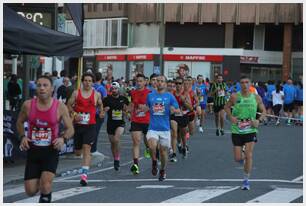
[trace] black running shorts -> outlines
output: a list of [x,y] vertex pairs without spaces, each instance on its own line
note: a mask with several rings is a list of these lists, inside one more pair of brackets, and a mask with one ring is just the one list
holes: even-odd
[[283,106],[284,112],[292,112],[294,107],[294,103],[289,103],[291,104],[284,104],[284,108]]
[[184,128],[188,126],[189,121],[189,117],[187,115],[179,116],[174,116],[173,114],[173,120],[177,122],[178,126],[178,128]]
[[217,113],[224,109],[224,106],[226,105],[217,105],[219,106],[215,105],[213,107],[214,113]]
[[131,121],[131,126],[130,130],[131,132],[135,131],[139,131],[143,132],[144,135],[146,135],[148,131],[149,124],[140,123],[132,122]]
[[24,180],[36,179],[40,179],[42,172],[47,171],[56,174],[56,170],[58,165],[59,155],[59,151],[53,148],[53,146],[44,147],[32,146],[31,144],[30,148],[31,147],[27,152],[27,156],[25,169]]
[[242,146],[246,143],[251,142],[257,142],[257,140],[256,133],[252,133],[248,134],[232,134],[232,142],[234,146]]
[[107,122],[107,134],[111,135],[115,135],[116,129],[119,127],[123,127],[123,128],[125,127],[125,123],[121,121],[117,123],[118,122],[112,121],[111,122]]
[[96,135],[96,124],[86,125],[79,125],[77,124],[73,127],[75,128],[74,141],[74,147],[77,151],[78,150],[82,149],[82,145],[84,144],[91,145],[94,143]]

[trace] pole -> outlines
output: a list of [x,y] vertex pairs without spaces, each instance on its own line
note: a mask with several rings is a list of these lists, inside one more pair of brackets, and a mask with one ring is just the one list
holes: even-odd
[[18,59],[18,55],[12,55],[13,59],[12,57],[12,74],[16,74],[17,76],[17,69]]
[[160,16],[161,14],[160,23],[159,37],[160,47],[160,56],[159,60],[160,72],[162,74],[164,74],[163,56],[164,42],[165,35],[164,32],[165,27],[164,22],[164,3],[159,4],[160,6]]
[[77,88],[80,88],[81,82],[81,77],[83,73],[83,57],[79,57],[78,62],[78,75],[77,84]]
[[[55,3],[54,18],[54,30],[56,31],[58,30],[57,26],[58,28],[58,19],[57,21],[58,15],[58,5],[59,4]],[[52,58],[52,71],[55,71],[56,69],[56,58],[54,55]]]

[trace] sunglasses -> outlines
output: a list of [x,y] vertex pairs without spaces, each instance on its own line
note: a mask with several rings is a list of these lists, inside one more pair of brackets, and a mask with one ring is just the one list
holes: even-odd
[[247,81],[242,81],[239,83],[244,84],[249,84],[251,82]]
[[176,85],[182,85],[184,83],[180,82],[175,82]]

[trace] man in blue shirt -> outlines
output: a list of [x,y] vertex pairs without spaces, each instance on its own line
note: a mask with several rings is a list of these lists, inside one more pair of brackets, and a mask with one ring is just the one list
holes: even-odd
[[161,75],[157,77],[157,91],[152,93],[148,94],[147,99],[147,103],[148,109],[150,113],[150,118],[149,129],[147,135],[147,140],[151,151],[152,163],[152,175],[156,176],[158,172],[157,164],[156,151],[157,145],[160,148],[161,166],[159,174],[159,180],[161,181],[165,180],[166,176],[165,170],[167,162],[168,156],[168,150],[170,147],[171,138],[170,129],[170,111],[177,113],[181,113],[177,102],[174,96],[170,93],[166,92],[167,84],[167,80],[165,76]]
[[297,84],[296,89],[296,95],[295,104],[297,108],[297,115],[300,120],[297,124],[302,125],[303,119],[303,84],[300,80]]
[[[100,118],[99,113],[100,112],[98,108],[96,110],[96,135],[95,140],[91,148],[91,154],[94,155],[100,156],[102,155],[101,153],[97,151],[97,144],[99,133],[100,130],[104,121],[104,118]],[[107,91],[103,85],[102,84],[102,74],[99,72],[98,71],[95,75],[96,80],[94,84],[93,83],[93,88],[102,95],[101,96],[102,99],[107,96]]]
[[[268,115],[272,115],[272,109],[273,105],[272,98],[272,92],[276,90],[276,88],[274,82],[271,80],[268,81],[266,96],[266,107],[267,113]],[[268,118],[268,122],[270,119],[272,118]]]
[[201,110],[199,117],[198,115],[199,121],[199,132],[202,133],[203,133],[203,127],[202,127],[204,122],[205,116],[205,112],[207,101],[208,89],[204,82],[204,80],[203,75],[198,75],[197,78],[196,88],[197,96],[198,96],[200,105],[199,106]]
[[[294,101],[296,96],[296,90],[294,86],[291,78],[290,77],[287,81],[287,83],[283,86],[284,98],[284,108],[285,116],[292,118],[292,113],[294,105]],[[291,119],[288,119],[287,124],[290,125],[291,125]]]

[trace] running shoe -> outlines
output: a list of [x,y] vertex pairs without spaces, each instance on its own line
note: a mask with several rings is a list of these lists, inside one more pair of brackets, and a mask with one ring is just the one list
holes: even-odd
[[201,127],[199,127],[199,132],[202,133],[203,133],[203,128]]
[[220,132],[223,137],[224,134],[224,130],[222,129],[221,128]]
[[140,167],[136,164],[133,164],[131,168],[131,172],[135,175],[139,174],[140,173],[139,168]]
[[152,171],[151,171],[153,176],[156,176],[158,172],[157,164],[155,165],[152,164]]
[[280,125],[280,121],[278,119],[275,124],[276,126]]
[[88,183],[87,176],[86,174],[82,174],[81,177],[81,178],[80,182],[81,186],[87,186]]
[[182,145],[181,144],[177,144],[177,147],[180,154],[182,153]]
[[172,153],[170,156],[170,162],[177,162],[177,158],[175,153]]
[[246,179],[243,181],[243,185],[241,186],[241,190],[250,190],[250,185],[248,179]]
[[159,181],[164,181],[166,179],[166,175],[165,170],[160,170],[159,175]]
[[119,171],[120,167],[120,161],[118,160],[114,160],[114,169],[117,171]]
[[289,127],[291,125],[291,121],[292,120],[288,119],[287,124]]
[[146,148],[144,151],[144,157],[146,158],[150,158],[151,157],[149,148]]
[[196,126],[200,126],[200,119],[197,119],[196,122]]
[[220,136],[220,130],[218,128],[216,131],[216,136]]

